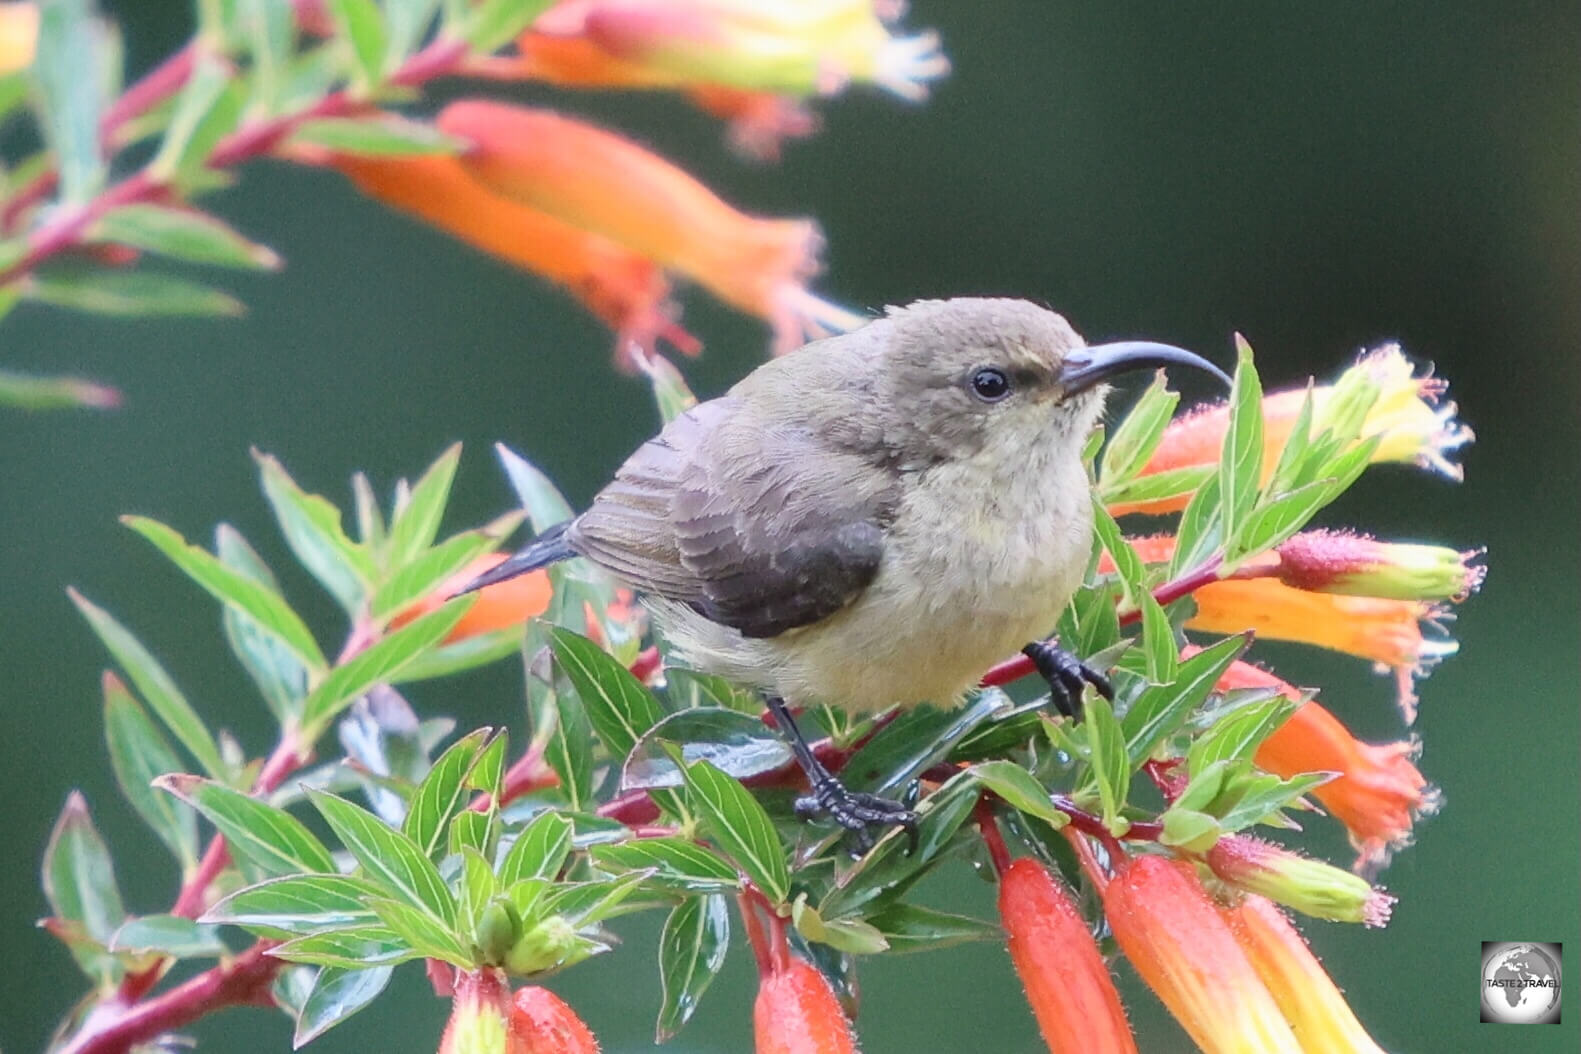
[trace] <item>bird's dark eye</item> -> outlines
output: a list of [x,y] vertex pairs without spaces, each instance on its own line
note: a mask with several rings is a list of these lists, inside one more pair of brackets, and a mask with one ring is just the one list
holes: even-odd
[[1003,370],[991,367],[985,367],[974,372],[970,379],[970,385],[973,392],[978,398],[986,402],[997,402],[1008,396],[1011,391],[1011,385],[1008,377]]

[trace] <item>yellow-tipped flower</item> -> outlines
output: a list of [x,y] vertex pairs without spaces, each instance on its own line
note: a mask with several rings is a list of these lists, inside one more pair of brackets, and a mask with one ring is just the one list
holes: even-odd
[[1248,895],[1237,907],[1221,909],[1236,939],[1279,1006],[1306,1054],[1382,1054],[1382,1049],[1369,1036],[1342,995],[1297,930],[1274,905],[1264,898]]
[[31,67],[37,43],[40,15],[37,4],[29,2],[0,3],[0,77]]
[[1023,858],[1014,861],[1000,877],[999,912],[1008,937],[1007,946],[1051,1054],[1134,1054],[1137,1049],[1108,969],[1085,919],[1063,887],[1035,860]]
[[1347,922],[1360,922],[1377,928],[1386,925],[1395,899],[1354,874],[1249,836],[1232,835],[1220,838],[1204,858],[1216,877],[1242,891],[1258,894],[1314,917]]
[[1149,854],[1125,860],[1102,891],[1104,909],[1117,942],[1137,972],[1206,1054],[1297,1054],[1301,1048],[1271,995],[1189,865]]
[[502,971],[486,968],[478,971],[459,971],[455,977],[452,1011],[438,1049],[438,1054],[518,1054],[519,1048],[510,1039],[511,993]]
[[[564,0],[538,19],[518,43],[528,74],[554,80],[557,72],[584,86],[679,87],[706,84],[803,96],[834,94],[851,82],[870,82],[910,101],[926,98],[929,83],[950,71],[935,32],[906,37],[893,36],[886,25],[902,11],[903,4],[870,0]],[[576,41],[576,62],[568,62],[569,52],[558,41]]]
[[1480,551],[1458,551],[1448,547],[1382,542],[1363,535],[1319,530],[1296,535],[1277,547],[1279,579],[1287,585],[1310,591],[1409,600],[1464,600],[1481,586],[1487,568],[1472,563]]
[[[1459,481],[1463,469],[1449,457],[1475,437],[1471,430],[1456,419],[1457,405],[1443,399],[1448,384],[1427,371],[1420,376],[1398,345],[1389,344],[1366,353],[1332,385],[1313,386],[1313,435],[1317,435],[1343,415],[1361,413],[1360,439],[1380,437],[1371,461],[1415,464]],[[1141,472],[1142,477],[1176,469],[1217,464],[1229,418],[1227,406],[1221,403],[1174,420],[1167,428],[1158,447]],[[1308,390],[1301,388],[1267,395],[1262,404],[1264,423],[1263,479],[1271,475],[1283,446],[1294,428]],[[1112,514],[1174,512],[1186,507],[1190,494],[1156,501],[1121,503],[1109,507]]]

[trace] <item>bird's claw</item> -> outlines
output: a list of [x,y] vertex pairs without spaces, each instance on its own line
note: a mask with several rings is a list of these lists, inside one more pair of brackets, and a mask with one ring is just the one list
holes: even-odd
[[855,856],[864,854],[876,844],[872,828],[896,826],[904,828],[908,838],[908,855],[916,852],[918,845],[918,814],[904,803],[867,793],[850,791],[833,776],[813,782],[811,794],[797,799],[794,806],[796,814],[804,820],[826,815],[851,834],[856,849]]
[[1068,651],[1050,642],[1040,641],[1027,644],[1023,651],[1049,686],[1053,704],[1060,713],[1077,721],[1081,715],[1081,702],[1086,684],[1090,684],[1107,700],[1114,701],[1114,690],[1107,677]]

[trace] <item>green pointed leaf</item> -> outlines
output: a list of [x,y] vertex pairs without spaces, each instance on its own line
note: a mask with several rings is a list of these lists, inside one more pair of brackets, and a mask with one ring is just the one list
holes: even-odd
[[706,708],[720,708],[737,711],[755,717],[763,712],[763,700],[756,694],[741,688],[722,678],[683,668],[669,667],[664,670],[665,694],[671,709]]
[[[789,894],[789,874],[784,851],[775,828],[762,806],[740,783],[706,761],[684,765],[683,774],[687,787],[707,830],[721,850],[745,872],[772,903],[782,903]],[[677,750],[673,756],[679,762],[681,753]]]
[[1100,479],[1105,490],[1116,484],[1132,479],[1143,468],[1158,446],[1180,398],[1178,394],[1168,390],[1164,371],[1158,370],[1148,388],[1128,412],[1106,445],[1102,457]]
[[[230,647],[259,690],[270,710],[282,725],[299,719],[302,701],[307,693],[308,671],[301,661],[274,635],[264,630],[257,621],[232,606],[223,606],[222,624]],[[239,532],[223,522],[216,527],[216,555],[228,567],[278,593],[278,586],[272,572]]]
[[156,792],[150,784],[156,777],[181,770],[183,766],[148,714],[115,675],[106,672],[103,685],[105,731],[112,767],[121,790],[136,812],[171,850],[184,872],[197,862],[197,825],[192,811],[180,806],[167,795]]
[[1014,810],[1042,818],[1057,828],[1064,826],[1068,819],[1064,813],[1054,807],[1049,792],[1030,772],[1007,758],[979,763],[968,770],[985,788],[993,792]]
[[383,114],[374,118],[324,118],[305,121],[295,127],[290,143],[311,145],[349,154],[379,156],[415,156],[458,153],[466,146],[462,141],[446,135],[429,125],[390,114]]
[[572,810],[580,811],[591,802],[593,786],[592,728],[580,699],[574,692],[559,692],[555,686],[539,677],[532,669],[533,656],[538,654],[533,637],[543,624],[535,621],[529,628],[528,645],[523,649],[529,665],[527,676],[527,698],[534,743],[543,743],[543,758],[559,778],[559,790]]
[[601,869],[622,871],[653,870],[651,884],[691,892],[735,892],[740,886],[736,869],[725,859],[706,847],[684,837],[658,837],[637,839],[593,847],[590,851],[591,858]]
[[1164,740],[1181,728],[1187,719],[1210,695],[1217,681],[1247,647],[1249,639],[1247,635],[1236,635],[1214,643],[1180,663],[1171,683],[1150,685],[1132,702],[1121,721],[1130,763],[1133,768],[1142,764]]
[[378,620],[400,611],[408,605],[430,594],[473,561],[491,550],[498,544],[499,538],[491,532],[469,531],[457,535],[430,549],[403,565],[380,586],[372,601],[372,614]]
[[1100,488],[1099,496],[1104,506],[1115,506],[1123,504],[1138,504],[1176,498],[1194,493],[1207,479],[1216,477],[1217,465],[1193,465],[1140,476],[1114,486]]
[[448,847],[450,854],[459,854],[468,848],[483,854],[491,854],[491,848],[498,841],[499,811],[492,808],[484,812],[465,811],[458,814],[451,820],[447,835]]
[[476,762],[479,750],[491,733],[491,729],[483,728],[474,731],[456,742],[440,756],[416,790],[410,802],[402,828],[404,833],[430,858],[440,855],[445,846],[445,829],[451,818],[466,806],[471,796],[466,784],[467,776]]
[[466,786],[472,790],[487,794],[496,800],[502,792],[505,769],[505,759],[508,743],[507,730],[501,729],[490,738],[479,752],[477,761],[466,777]]
[[68,595],[147,703],[206,772],[219,779],[228,772],[216,743],[193,708],[179,690],[167,672],[144,646],[110,614],[89,601],[74,589],[68,589]]
[[421,954],[393,932],[381,926],[370,926],[357,929],[312,934],[294,939],[268,950],[266,954],[288,961],[353,970],[395,965],[421,956]]
[[282,261],[274,251],[247,239],[217,217],[189,208],[138,203],[119,207],[101,216],[89,230],[90,240],[115,243],[189,262],[245,269],[278,270]]
[[547,809],[531,821],[518,836],[507,852],[499,867],[499,879],[502,885],[509,887],[524,879],[534,878],[553,879],[558,875],[571,851],[573,827],[571,821]]
[[333,873],[337,870],[329,851],[302,823],[288,813],[221,784],[190,775],[173,774],[158,778],[155,785],[193,806],[211,822],[225,838],[233,856],[251,863],[266,875],[284,875],[300,873]]
[[102,984],[118,974],[116,963],[101,950],[126,917],[109,850],[92,820],[82,794],[71,791],[53,829],[43,859],[42,877],[43,891],[55,918],[79,930],[86,940],[66,942],[86,975]]
[[273,456],[254,450],[253,456],[259,467],[262,485],[287,543],[297,558],[348,613],[357,613],[369,590],[374,573],[373,564],[365,549],[350,540],[342,530],[340,509],[321,496],[304,492]]
[[495,449],[522,507],[528,514],[534,533],[539,535],[549,528],[572,518],[573,509],[546,475],[529,462],[502,444],[496,444]]
[[798,896],[792,906],[791,915],[794,927],[806,940],[828,946],[850,954],[878,954],[888,949],[887,943],[877,929],[862,920],[853,918],[826,920],[807,902],[805,893]]
[[153,953],[178,959],[219,957],[228,954],[228,949],[220,940],[216,928],[187,918],[168,914],[158,914],[130,919],[115,932],[107,945],[116,952]]
[[1253,361],[1252,351],[1244,339],[1237,336],[1238,360],[1229,406],[1229,417],[1220,460],[1219,479],[1223,536],[1230,546],[1238,543],[1245,518],[1254,505],[1260,487],[1263,455],[1262,389]]
[[560,627],[551,627],[550,643],[558,668],[562,671],[581,700],[593,728],[614,758],[624,759],[632,752],[641,738],[664,718],[665,711],[654,697],[629,670],[587,638]]
[[1150,592],[1144,591],[1139,594],[1143,628],[1143,653],[1149,681],[1156,684],[1173,682],[1177,674],[1179,650],[1168,615]]
[[158,152],[148,167],[149,177],[161,183],[190,180],[202,171],[212,151],[221,139],[235,129],[240,121],[245,101],[245,89],[226,61],[211,54],[200,54],[187,81],[177,100]]
[[1146,573],[1144,565],[1130,544],[1124,537],[1117,523],[1102,506],[1096,506],[1094,510],[1094,529],[1098,539],[1115,564],[1122,589],[1123,606],[1131,610],[1138,606],[1138,597],[1146,592]]
[[723,896],[709,895],[686,899],[671,912],[666,921],[660,938],[659,957],[662,998],[656,1029],[656,1043],[662,1043],[676,1035],[694,1012],[704,992],[723,966],[729,942],[730,926],[728,903]]
[[1302,403],[1271,474],[1264,488],[1264,496],[1283,494],[1298,487],[1312,442],[1312,426],[1315,404],[1313,383],[1309,380]]
[[104,103],[102,63],[108,61],[106,30],[95,22],[93,8],[89,0],[52,0],[41,5],[32,74],[37,89],[45,137],[56,158],[63,202],[69,205],[80,204],[92,198],[104,184],[107,167],[99,145],[98,123]]
[[242,303],[228,294],[188,280],[152,272],[94,270],[76,266],[62,266],[32,275],[24,287],[25,295],[34,300],[60,307],[97,314],[131,317],[176,317],[239,316],[246,311]]
[[335,874],[297,874],[272,879],[240,889],[212,906],[201,918],[203,923],[236,925],[263,936],[276,937],[369,925],[376,921],[371,909],[366,906],[367,899],[378,895],[378,887],[360,878]]
[[320,969],[306,998],[298,1012],[293,1040],[293,1050],[300,1048],[371,1003],[384,989],[393,973],[393,967],[384,966],[353,970],[325,966]]
[[542,915],[561,915],[576,928],[586,928],[623,912],[621,908],[636,891],[644,886],[651,874],[647,872],[632,872],[613,879],[574,883],[563,883],[549,889],[542,898]]
[[157,521],[137,516],[127,516],[121,521],[144,537],[209,593],[224,604],[234,607],[254,620],[260,628],[276,637],[311,669],[322,670],[327,664],[310,631],[281,595],[264,584],[232,569],[206,550],[189,544],[175,531]]
[[794,761],[788,742],[758,717],[717,707],[697,707],[668,715],[644,733],[627,758],[620,777],[623,790],[677,787],[684,783],[681,772],[665,747],[670,744],[678,746],[685,764],[705,760],[727,775],[741,779],[778,769]]
[[1125,736],[1106,699],[1094,695],[1087,700],[1081,729],[1085,731],[1091,752],[1089,762],[1096,783],[1106,825],[1119,821],[1128,794],[1131,771]]
[[1174,579],[1189,571],[1201,566],[1221,548],[1225,537],[1221,512],[1219,475],[1211,475],[1204,480],[1181,515],[1176,534],[1176,548],[1170,564],[1169,578]]
[[1279,812],[1316,788],[1338,777],[1339,773],[1325,772],[1301,774],[1287,780],[1254,770],[1236,782],[1233,787],[1234,801],[1222,810],[1219,823],[1225,832],[1235,832],[1255,824],[1273,822]]
[[1010,712],[1015,705],[1008,695],[997,689],[983,689],[967,705],[949,710],[932,707],[918,707],[904,711],[851,755],[840,774],[850,789],[880,795],[888,795],[904,789],[923,773],[947,757],[958,743],[977,728]]
[[1004,932],[998,925],[965,916],[943,912],[917,905],[897,902],[868,917],[867,921],[883,936],[892,954],[941,949],[976,941],[1000,942],[1004,940]]
[[[41,376],[0,369],[0,405],[27,410],[45,410],[71,408],[109,409],[120,405],[121,395],[117,389],[89,380],[72,376]],[[0,317],[4,316],[6,309],[5,301],[20,296],[14,288],[0,291]]]
[[403,901],[374,897],[368,903],[388,928],[424,957],[441,960],[465,969],[476,965],[471,956],[447,925],[428,912]]
[[1249,759],[1261,742],[1274,732],[1294,711],[1300,703],[1276,693],[1270,698],[1237,709],[1213,724],[1208,731],[1197,736],[1191,746],[1187,756],[1188,770],[1194,775],[1216,761],[1232,761]]
[[419,655],[400,669],[398,680],[403,684],[453,675],[460,672],[491,664],[519,654],[525,638],[525,626],[517,625],[500,630],[472,636],[436,647]]
[[401,902],[426,913],[447,927],[455,924],[455,902],[433,863],[409,837],[385,824],[372,814],[339,797],[309,789],[311,801],[361,866],[368,877]]
[[388,42],[387,66],[395,69],[402,60],[415,51],[424,38],[439,5],[439,0],[385,0],[384,12]]
[[449,447],[424,473],[412,488],[409,499],[399,511],[390,526],[386,548],[393,566],[402,567],[431,545],[437,534],[447,503],[461,453],[461,444],[457,443]]
[[395,679],[405,665],[435,646],[456,624],[472,603],[472,598],[462,598],[421,617],[387,636],[329,672],[306,699],[303,708],[303,724],[308,730],[315,731],[337,716],[351,702],[377,685]]
[[358,83],[366,88],[382,83],[387,42],[383,15],[378,4],[371,0],[329,0],[328,7],[336,24],[337,32],[348,41],[358,67]]
[[1177,804],[1164,812],[1161,817],[1163,829],[1159,839],[1162,845],[1179,847],[1193,853],[1203,853],[1209,850],[1225,832],[1213,816],[1197,810],[1180,808]]
[[468,15],[459,27],[461,35],[470,43],[475,51],[482,53],[493,52],[513,39],[529,26],[550,4],[553,0],[482,0],[468,8]]

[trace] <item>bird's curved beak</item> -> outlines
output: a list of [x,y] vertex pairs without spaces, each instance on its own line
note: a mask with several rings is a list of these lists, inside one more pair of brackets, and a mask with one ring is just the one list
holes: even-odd
[[1073,351],[1066,357],[1061,368],[1059,380],[1066,397],[1085,391],[1121,373],[1144,368],[1177,365],[1187,366],[1210,373],[1227,387],[1232,386],[1231,378],[1218,367],[1197,354],[1172,345],[1145,341],[1126,341],[1091,346]]

